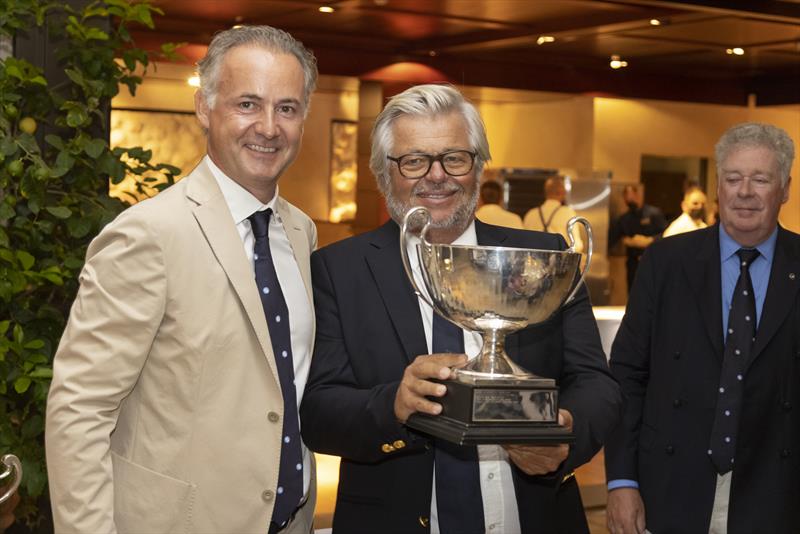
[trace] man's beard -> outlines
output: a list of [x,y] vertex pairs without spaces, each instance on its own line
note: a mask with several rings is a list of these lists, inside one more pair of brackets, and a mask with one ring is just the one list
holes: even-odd
[[[443,184],[435,184],[423,185],[424,180],[420,180],[413,189],[409,198],[413,200],[420,193],[424,192],[459,191],[462,196],[461,201],[449,216],[442,220],[431,220],[430,229],[444,229],[457,228],[463,231],[471,221],[476,209],[480,191],[475,187],[470,197],[464,197],[464,188],[460,183],[451,181]],[[388,211],[391,217],[398,225],[402,225],[403,219],[407,211],[416,205],[400,201],[393,197],[389,189],[385,196]]]

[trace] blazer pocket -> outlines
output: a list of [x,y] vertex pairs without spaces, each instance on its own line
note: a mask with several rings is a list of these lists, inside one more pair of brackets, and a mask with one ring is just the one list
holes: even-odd
[[112,451],[112,456],[114,483],[114,518],[117,530],[121,534],[142,532],[165,533],[189,533],[192,528],[192,513],[197,486],[162,474],[127,460]]

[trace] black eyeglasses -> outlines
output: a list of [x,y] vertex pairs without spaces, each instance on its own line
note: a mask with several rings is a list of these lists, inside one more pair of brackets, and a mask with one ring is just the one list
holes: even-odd
[[429,172],[434,162],[438,161],[448,175],[455,176],[462,176],[467,174],[473,169],[476,153],[464,150],[454,150],[435,155],[420,153],[405,154],[397,158],[389,156],[386,157],[397,164],[399,172],[404,178],[415,179],[421,178]]

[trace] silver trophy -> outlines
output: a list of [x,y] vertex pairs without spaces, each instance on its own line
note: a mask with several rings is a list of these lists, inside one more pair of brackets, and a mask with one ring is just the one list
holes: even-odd
[[[536,376],[513,362],[504,351],[505,335],[542,322],[574,298],[591,264],[592,252],[592,230],[586,218],[574,217],[568,222],[569,249],[562,251],[430,243],[425,239],[431,223],[430,213],[423,207],[414,207],[405,214],[400,236],[400,247],[405,269],[417,295],[430,305],[436,313],[462,328],[479,332],[484,340],[481,352],[463,368],[455,370],[453,378],[441,382],[447,386],[447,395],[435,400],[443,405],[441,415],[413,414],[407,422],[410,427],[459,444],[500,443],[565,443],[574,440],[572,433],[558,424],[558,391],[555,380]],[[587,261],[580,271],[581,254],[574,251],[574,226],[580,222],[587,232]],[[419,288],[408,257],[408,243],[413,233],[412,228],[418,230],[417,258],[424,291]]]
[[22,468],[20,460],[14,454],[7,454],[2,457],[3,471],[0,475],[0,486],[7,484],[7,479],[10,479],[11,481],[6,490],[0,497],[0,504],[8,500],[18,488],[22,479]]

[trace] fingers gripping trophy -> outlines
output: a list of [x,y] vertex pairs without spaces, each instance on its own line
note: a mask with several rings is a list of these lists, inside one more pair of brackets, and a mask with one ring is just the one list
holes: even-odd
[[[438,415],[415,413],[406,421],[409,427],[458,444],[526,443],[531,444],[568,443],[574,441],[573,432],[558,424],[558,391],[555,380],[536,376],[513,362],[504,351],[504,341],[507,334],[544,321],[574,298],[590,266],[592,255],[592,228],[584,217],[573,217],[567,225],[570,248],[562,251],[429,243],[426,237],[432,218],[426,207],[411,208],[405,215],[400,236],[400,248],[406,272],[416,293],[440,315],[461,328],[479,332],[484,340],[481,352],[464,367],[453,371],[450,379],[442,381],[447,387],[447,394],[439,400],[444,410]],[[588,240],[586,265],[580,270],[581,254],[574,251],[575,240],[573,236],[576,224],[584,225]],[[407,246],[412,235],[418,235],[417,253],[423,288],[418,284],[411,267]]]

